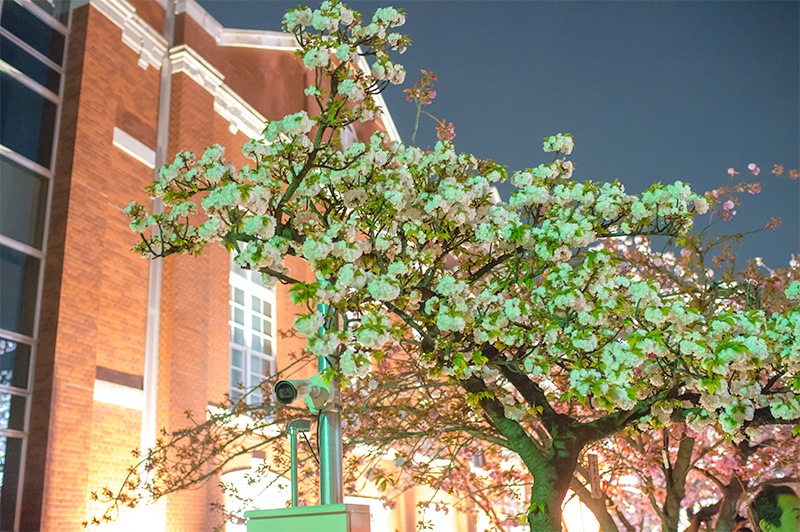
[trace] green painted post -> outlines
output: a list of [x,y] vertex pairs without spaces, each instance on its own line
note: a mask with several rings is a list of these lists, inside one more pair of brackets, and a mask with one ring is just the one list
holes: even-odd
[[289,422],[287,429],[290,435],[291,478],[291,503],[292,507],[298,507],[298,461],[297,444],[298,446],[297,436],[298,432],[309,432],[311,421],[303,419],[296,419]]
[[[318,425],[320,460],[320,505],[343,504],[343,455],[341,417],[341,392],[337,378],[331,382],[330,389],[334,399],[329,406],[319,413]],[[319,356],[318,361],[318,371],[321,376],[331,364],[326,356]],[[318,308],[324,315],[327,311],[327,305],[320,304]]]

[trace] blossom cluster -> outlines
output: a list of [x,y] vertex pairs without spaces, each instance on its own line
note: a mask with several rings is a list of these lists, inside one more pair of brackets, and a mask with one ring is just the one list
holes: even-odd
[[[379,110],[370,96],[387,84],[401,84],[405,78],[405,71],[402,66],[389,59],[389,52],[396,51],[402,53],[408,44],[408,38],[392,30],[406,23],[402,12],[389,7],[378,9],[369,24],[364,24],[359,13],[349,9],[342,3],[333,0],[323,2],[319,9],[301,8],[288,11],[283,20],[284,29],[296,36],[301,46],[297,53],[306,68],[317,71],[318,75],[329,78],[335,88],[334,95],[342,95],[345,102],[355,102],[356,106],[351,109],[342,107],[344,120],[372,120]],[[323,96],[324,92],[319,83],[306,89],[306,95]],[[369,66],[363,58],[374,56],[374,62]]]
[[[295,300],[315,310],[297,318],[296,330],[308,335],[308,350],[314,354],[336,353],[341,363],[336,370],[347,381],[366,374],[391,346],[412,346],[432,375],[460,382],[476,376],[488,385],[510,419],[532,417],[538,410],[506,386],[500,370],[510,364],[537,382],[564,408],[603,412],[633,408],[673,386],[694,397],[688,421],[695,430],[712,423],[732,434],[741,432],[759,410],[767,408],[776,419],[799,418],[800,314],[795,307],[774,315],[731,307],[709,315],[688,295],[673,291],[668,276],[648,278],[628,266],[612,248],[597,244],[611,238],[662,235],[681,239],[692,227],[694,216],[708,211],[708,199],[681,182],[654,185],[639,196],[628,194],[620,183],[579,182],[573,179],[574,166],[567,158],[575,148],[572,136],[560,134],[545,138],[543,152],[556,152],[556,160],[511,174],[496,163],[457,153],[450,137],[428,151],[400,143],[379,132],[343,151],[330,139],[351,121],[368,116],[360,101],[386,82],[402,82],[399,67],[388,59],[388,51],[401,50],[405,41],[387,30],[403,23],[402,13],[381,9],[365,27],[359,16],[335,2],[325,2],[319,10],[298,9],[286,14],[285,27],[297,35],[303,63],[327,76],[336,91],[309,90],[323,105],[318,117],[301,112],[268,123],[263,138],[248,143],[242,151],[254,164],[236,170],[216,145],[199,158],[184,152],[161,171],[149,193],[164,199],[165,213],[152,216],[138,203],[128,207],[132,228],[142,234],[141,253],[199,252],[206,244],[218,241],[237,254],[238,264],[261,272],[267,282],[291,282]],[[289,254],[307,259],[317,278],[312,283],[293,279],[283,262]],[[368,48],[377,60],[368,71],[342,68],[359,46]],[[663,423],[671,416],[673,405],[662,403],[642,423]],[[507,181],[515,188],[507,202],[496,197],[492,187]],[[776,374],[784,375],[780,394],[761,386]],[[339,329],[317,330],[336,316],[343,320]]]

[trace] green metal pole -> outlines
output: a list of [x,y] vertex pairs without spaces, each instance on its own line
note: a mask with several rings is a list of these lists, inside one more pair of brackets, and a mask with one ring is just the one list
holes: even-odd
[[[333,398],[331,405],[320,412],[318,421],[320,461],[320,505],[343,504],[343,458],[341,412],[341,392],[338,379],[333,380],[330,387]],[[321,376],[332,365],[326,356],[319,356],[318,361],[318,371]],[[319,309],[324,315],[327,310],[327,305],[320,305]]]
[[288,423],[287,430],[290,436],[291,477],[291,503],[292,507],[298,507],[298,481],[298,438],[297,436],[299,432],[308,432],[310,429],[311,421],[304,419],[293,419]]
[[289,426],[290,439],[291,475],[291,507],[298,507],[298,474],[297,431],[294,426]]

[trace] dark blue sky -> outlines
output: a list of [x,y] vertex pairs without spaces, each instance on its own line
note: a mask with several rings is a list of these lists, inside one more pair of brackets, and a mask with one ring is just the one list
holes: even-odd
[[[747,178],[746,164],[754,161],[762,168],[763,190],[759,196],[746,196],[733,221],[716,224],[720,231],[730,233],[762,227],[773,216],[783,217],[783,226],[747,239],[739,248],[742,258],[760,256],[772,267],[786,266],[791,254],[800,252],[800,181],[771,175],[773,163],[800,169],[800,2],[756,2],[416,1],[374,2],[360,1],[347,4],[370,18],[375,8],[388,4],[406,11],[407,23],[401,30],[410,36],[413,45],[397,60],[408,69],[406,84],[389,88],[383,95],[403,139],[410,141],[415,111],[401,91],[413,84],[421,68],[438,74],[437,98],[427,111],[456,125],[456,149],[496,160],[513,170],[531,167],[547,160],[541,149],[543,137],[560,132],[573,134],[577,145],[571,157],[577,167],[574,179],[604,181],[618,179],[632,192],[639,192],[654,182],[688,181],[700,192],[731,183],[726,170],[733,165]],[[298,2],[273,1],[200,0],[201,4],[225,27],[279,30],[282,13]],[[422,146],[434,144],[433,120],[422,118],[417,143]]]

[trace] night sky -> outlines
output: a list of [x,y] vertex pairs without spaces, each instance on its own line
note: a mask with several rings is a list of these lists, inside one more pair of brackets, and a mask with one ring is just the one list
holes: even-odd
[[[385,4],[405,10],[408,22],[399,30],[410,37],[413,45],[396,60],[408,69],[405,85],[390,87],[383,95],[403,140],[410,141],[415,111],[401,90],[412,86],[422,68],[438,74],[437,97],[426,111],[455,125],[457,150],[496,160],[515,171],[550,161],[541,150],[543,136],[572,132],[577,146],[571,157],[577,168],[572,179],[602,181],[620,180],[634,194],[656,182],[688,181],[699,193],[733,183],[726,170],[732,166],[742,173],[732,179],[752,178],[746,167],[752,161],[761,167],[762,194],[739,196],[744,201],[733,220],[714,225],[717,232],[734,233],[761,228],[775,215],[783,218],[781,227],[748,237],[739,248],[740,261],[760,255],[771,268],[786,266],[792,253],[800,254],[800,181],[788,179],[788,171],[800,167],[800,2],[693,2],[417,1],[347,2],[365,18]],[[225,27],[279,30],[283,12],[298,2],[251,0],[200,0],[201,5]],[[434,121],[422,116],[416,143],[424,148],[435,144]],[[787,169],[781,178],[770,173],[775,163]],[[708,214],[695,223],[708,224]]]

